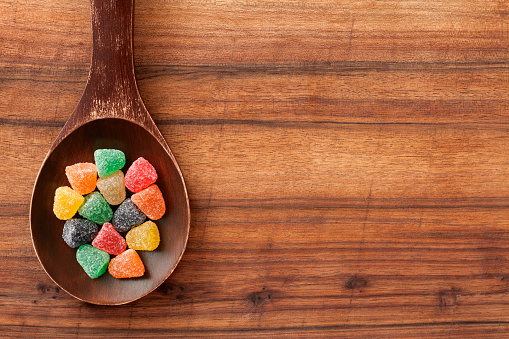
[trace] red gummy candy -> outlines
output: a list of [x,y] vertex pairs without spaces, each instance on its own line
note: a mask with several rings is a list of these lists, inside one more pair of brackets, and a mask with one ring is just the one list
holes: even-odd
[[152,164],[142,157],[135,160],[127,171],[124,179],[125,187],[132,192],[136,193],[146,188],[152,184],[155,183],[158,177],[155,169]]
[[111,223],[108,222],[104,224],[99,232],[92,242],[92,246],[93,246],[106,252],[113,255],[118,255],[125,251],[127,246],[126,241],[115,229]]

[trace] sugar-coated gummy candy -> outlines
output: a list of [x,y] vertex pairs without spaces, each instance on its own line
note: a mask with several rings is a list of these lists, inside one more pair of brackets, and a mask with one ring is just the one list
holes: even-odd
[[145,214],[132,202],[130,198],[127,198],[117,209],[114,214],[111,222],[115,228],[119,232],[124,232],[128,231],[132,228],[141,224],[146,220]]
[[65,242],[72,248],[76,248],[80,246],[93,240],[98,233],[98,225],[88,220],[72,218],[66,221],[63,228],[62,237]]
[[78,163],[73,165],[65,167],[65,172],[69,182],[72,188],[78,193],[82,195],[85,195],[92,192],[96,188],[97,174],[97,169],[95,164],[89,163]]
[[114,149],[97,149],[94,153],[94,158],[98,173],[99,177],[105,177],[109,175],[118,170],[122,169],[126,162],[125,154],[122,151]]
[[132,192],[136,193],[146,188],[152,184],[155,183],[158,177],[155,169],[151,163],[142,157],[141,157],[134,161],[127,171],[125,177],[125,186]]
[[131,198],[132,202],[149,218],[153,220],[157,220],[161,218],[164,214],[166,210],[164,199],[161,192],[159,188],[155,183],[147,188],[139,192],[132,195]]
[[78,262],[82,267],[89,277],[93,279],[100,277],[107,270],[110,260],[110,255],[106,252],[92,246],[88,244],[84,244],[79,247],[76,253],[76,257]]
[[124,175],[122,171],[119,170],[105,177],[99,178],[97,181],[97,187],[107,202],[111,205],[118,205],[124,201],[126,197],[126,192],[124,184]]
[[111,275],[116,278],[127,278],[140,277],[144,275],[145,269],[144,265],[141,259],[136,251],[132,249],[129,249],[112,259],[109,263],[108,270]]
[[129,231],[126,236],[126,240],[128,247],[135,250],[154,251],[158,246],[160,241],[160,237],[158,228],[156,224],[151,221],[147,221],[141,225],[134,228]]
[[92,246],[93,246],[113,255],[118,255],[126,250],[126,241],[115,229],[111,223],[105,223],[97,235],[92,242]]
[[61,220],[67,220],[72,218],[76,213],[85,200],[81,195],[69,187],[63,186],[56,189],[54,198],[53,211],[57,218]]
[[107,202],[102,195],[98,192],[93,192],[85,197],[85,201],[81,206],[78,211],[81,216],[85,218],[98,224],[103,224],[111,220],[113,215],[113,211]]

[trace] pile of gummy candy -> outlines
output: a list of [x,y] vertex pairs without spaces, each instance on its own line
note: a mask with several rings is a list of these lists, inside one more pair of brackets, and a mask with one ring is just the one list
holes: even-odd
[[[125,155],[121,150],[111,149],[97,149],[94,153],[94,163],[79,163],[66,167],[65,172],[71,187],[63,186],[56,189],[53,207],[53,211],[57,218],[66,221],[63,227],[62,238],[71,248],[77,248],[76,257],[78,262],[89,277],[93,279],[102,276],[107,270],[114,278],[130,278],[144,276],[145,267],[137,251],[153,251],[159,246],[160,238],[158,227],[152,220],[158,220],[165,214],[166,208],[161,191],[155,183],[158,177],[154,166],[142,156],[134,161],[125,174],[121,170],[127,161]],[[133,193],[131,197],[126,199],[126,188]],[[110,205],[119,205],[114,213]],[[75,218],[76,212],[83,218]],[[127,232],[124,238],[121,233]],[[116,256],[110,259],[110,255]]]

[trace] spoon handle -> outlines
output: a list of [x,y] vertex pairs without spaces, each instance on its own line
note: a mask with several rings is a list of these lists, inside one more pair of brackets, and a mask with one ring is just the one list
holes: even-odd
[[133,11],[133,0],[90,0],[92,32],[92,59],[88,83],[87,86],[92,88],[97,91],[97,98],[101,99],[105,101],[118,99],[119,94],[132,95],[131,91],[136,88],[136,83],[134,69],[132,41]]
[[164,141],[143,103],[137,87],[134,70],[132,38],[133,26],[133,0],[90,0],[92,32],[92,58],[87,85],[81,99],[64,129],[72,130],[91,120],[106,118],[119,118],[135,122],[150,130],[158,138]]

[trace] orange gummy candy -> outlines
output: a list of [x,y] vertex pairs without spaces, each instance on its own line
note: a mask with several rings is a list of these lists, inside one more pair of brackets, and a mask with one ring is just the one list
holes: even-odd
[[97,179],[97,169],[95,164],[89,163],[78,163],[71,166],[67,166],[65,170],[66,175],[72,188],[81,195],[85,195],[95,190]]
[[127,278],[140,277],[144,275],[145,269],[144,265],[141,259],[136,251],[132,249],[129,249],[114,258],[112,258],[108,266],[108,270],[111,275],[116,278]]
[[134,204],[149,218],[153,220],[157,220],[161,218],[164,214],[166,210],[164,199],[161,192],[159,188],[155,183],[147,188],[139,192],[132,195],[131,199]]

